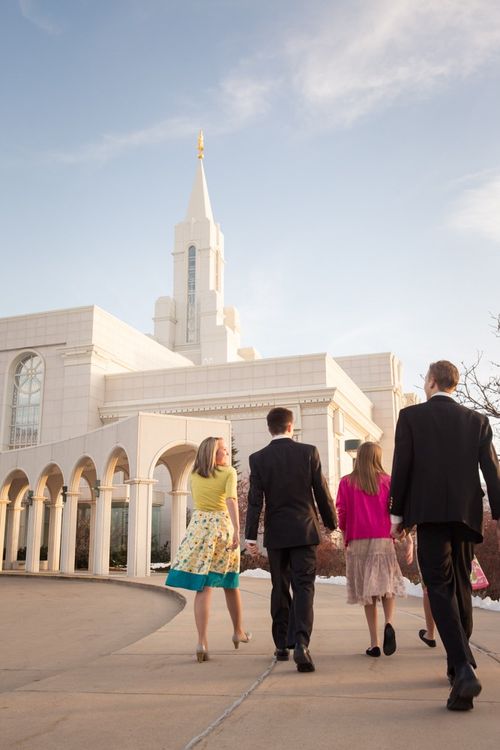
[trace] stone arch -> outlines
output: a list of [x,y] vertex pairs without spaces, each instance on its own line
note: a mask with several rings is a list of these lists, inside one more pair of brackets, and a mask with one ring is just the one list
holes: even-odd
[[[110,552],[116,553],[117,564],[125,565],[127,560],[128,546],[127,532],[128,522],[128,511],[130,466],[129,453],[123,444],[116,444],[103,462],[102,479],[96,491],[96,506],[93,572],[102,575],[109,574]],[[124,480],[120,483],[114,482],[117,475],[121,475]],[[112,548],[111,537],[115,546],[116,542],[116,549]]]
[[71,471],[69,481],[64,495],[65,499],[63,514],[63,523],[61,553],[61,569],[65,572],[71,573],[75,571],[77,553],[82,554],[79,543],[80,537],[88,536],[87,568],[92,569],[93,549],[95,530],[95,511],[97,476],[96,462],[86,453],[78,458]]
[[105,461],[102,476],[102,485],[106,487],[112,486],[114,474],[122,470],[128,479],[130,472],[130,463],[127,450],[122,444],[115,445]]
[[182,442],[179,441],[167,444],[157,451],[151,463],[149,473],[149,478],[153,479],[153,473],[155,468],[159,463],[163,463],[168,470],[171,478],[173,490],[187,489],[187,480],[198,449],[198,445],[191,442]]
[[34,492],[29,505],[26,569],[31,572],[37,572],[41,569],[59,570],[61,536],[62,500],[61,494],[64,483],[63,471],[60,466],[52,460],[43,468],[34,484]]
[[39,474],[34,486],[34,494],[37,496],[42,496],[46,486],[51,495],[57,491],[57,495],[60,492],[64,482],[62,469],[57,463],[52,461],[45,466],[43,470]]
[[[26,506],[23,502],[26,496],[30,486],[28,475],[22,468],[16,468],[9,472],[2,484],[0,490],[0,541],[1,547],[0,568],[11,569],[17,565],[18,552],[20,543],[20,532],[26,528]],[[4,558],[4,548],[5,550],[5,561]]]
[[154,455],[149,472],[149,478],[153,479],[156,467],[161,464],[167,468],[171,480],[170,529],[170,553],[173,558],[185,533],[188,490],[188,480],[198,447],[195,443],[178,441],[164,446]]

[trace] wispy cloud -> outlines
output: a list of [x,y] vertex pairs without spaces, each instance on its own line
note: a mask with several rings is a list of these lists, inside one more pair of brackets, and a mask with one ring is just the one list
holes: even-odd
[[479,186],[465,190],[455,203],[448,221],[449,226],[456,230],[472,232],[495,242],[500,242],[500,173]]
[[[109,161],[128,150],[190,135],[202,125],[213,134],[225,134],[240,130],[278,108],[285,99],[298,128],[310,130],[353,126],[359,119],[388,108],[396,102],[431,96],[436,90],[473,74],[487,64],[500,59],[500,4],[485,0],[369,0],[350,0],[343,5],[333,1],[322,6],[319,15],[309,14],[310,22],[270,34],[273,42],[262,43],[250,58],[235,62],[232,72],[216,83],[207,96],[200,95],[191,107],[192,114],[178,113],[141,130],[107,135],[73,150],[51,154],[51,158],[65,164]],[[21,4],[33,9],[35,0],[19,0]]]
[[293,87],[305,105],[312,109],[315,117],[322,111],[325,126],[349,125],[370,113],[388,106],[402,97],[427,95],[456,78],[462,78],[472,74],[493,58],[499,59],[500,39],[500,5],[486,0],[417,0],[376,0],[369,2],[352,2],[341,14],[337,7],[331,7],[321,20],[321,26],[303,33],[290,35],[286,47]]
[[141,147],[154,145],[181,138],[190,136],[202,127],[206,128],[212,134],[221,135],[239,130],[249,122],[267,111],[270,94],[275,84],[272,80],[256,80],[239,73],[226,77],[212,94],[217,106],[186,116],[179,116],[167,118],[143,129],[115,134],[106,134],[96,141],[70,150],[53,152],[47,156],[51,161],[69,165],[89,163],[104,163],[127,151]]
[[47,5],[43,6],[41,0],[18,0],[20,10],[24,18],[45,32],[52,35],[57,35],[61,34],[63,30],[62,26],[47,16]]
[[179,117],[166,119],[147,128],[120,134],[105,134],[96,142],[85,144],[72,150],[52,152],[47,156],[51,160],[62,164],[71,165],[90,163],[104,163],[118,156],[122,153],[143,146],[152,145],[187,136],[196,132],[200,125],[187,118]]

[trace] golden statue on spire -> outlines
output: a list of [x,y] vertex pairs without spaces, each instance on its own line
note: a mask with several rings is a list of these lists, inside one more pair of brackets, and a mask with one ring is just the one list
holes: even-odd
[[203,132],[204,131],[200,130],[198,138],[198,159],[203,159],[204,157],[204,139]]

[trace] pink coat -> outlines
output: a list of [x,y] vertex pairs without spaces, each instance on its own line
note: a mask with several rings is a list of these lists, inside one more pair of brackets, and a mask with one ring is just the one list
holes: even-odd
[[350,541],[356,539],[379,538],[390,538],[391,524],[390,520],[389,505],[390,475],[380,475],[379,489],[377,495],[369,495],[359,488],[352,485],[349,476],[342,477],[339,485],[336,502],[339,528],[343,531],[346,547]]

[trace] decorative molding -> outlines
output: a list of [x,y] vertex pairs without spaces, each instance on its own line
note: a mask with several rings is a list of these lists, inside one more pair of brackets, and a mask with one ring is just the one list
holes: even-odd
[[230,411],[235,412],[248,411],[253,412],[259,409],[268,409],[279,405],[307,407],[311,405],[324,404],[329,405],[335,397],[336,388],[320,390],[316,389],[304,395],[304,391],[277,392],[273,391],[263,398],[261,393],[253,398],[247,395],[240,397],[236,394],[230,397],[203,396],[189,399],[174,398],[166,402],[156,401],[148,403],[145,401],[116,403],[99,407],[100,418],[103,422],[119,419],[136,414],[140,411],[164,414],[215,413]]

